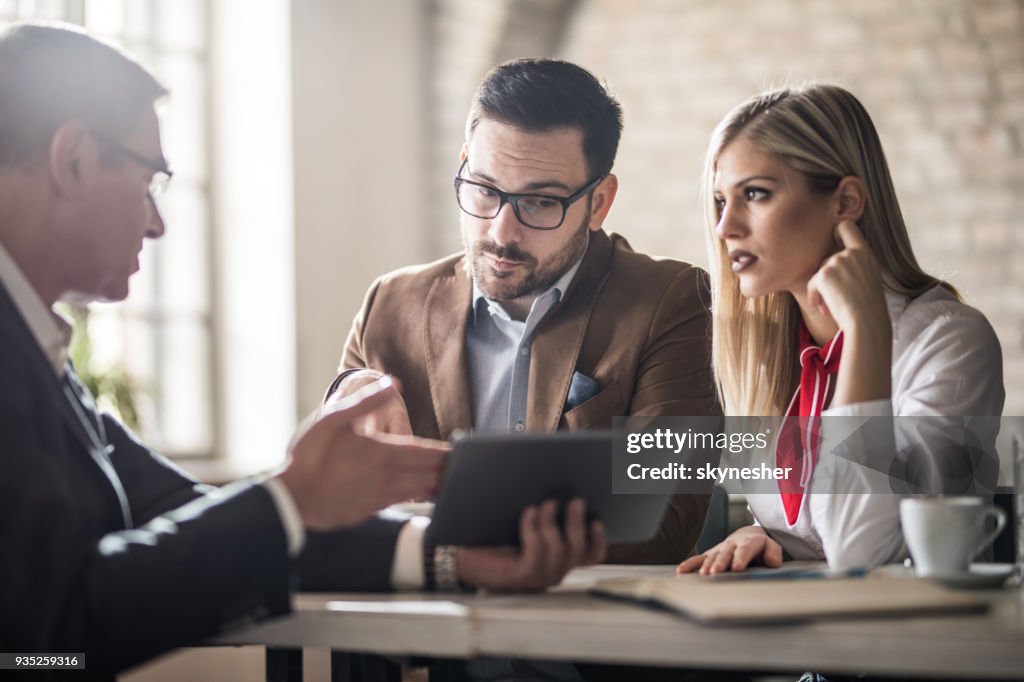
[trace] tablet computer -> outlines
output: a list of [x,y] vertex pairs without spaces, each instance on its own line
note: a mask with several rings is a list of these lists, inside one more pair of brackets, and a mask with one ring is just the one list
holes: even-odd
[[473,546],[519,545],[519,518],[524,507],[552,499],[566,502],[575,497],[585,498],[588,518],[599,518],[606,527],[609,542],[642,541],[654,536],[670,494],[612,494],[612,466],[613,432],[557,432],[542,434],[491,434],[469,435],[457,440],[446,464],[429,530],[431,543],[448,545]]

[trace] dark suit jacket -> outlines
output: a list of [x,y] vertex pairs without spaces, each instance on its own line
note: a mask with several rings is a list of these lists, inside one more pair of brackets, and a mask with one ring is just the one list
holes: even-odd
[[[243,481],[217,490],[202,485],[144,446],[107,414],[101,422],[109,448],[97,447],[64,390],[84,390],[59,381],[4,288],[0,290],[0,455],[0,652],[84,652],[91,677],[107,676],[167,650],[201,640],[233,626],[289,611],[293,580],[283,527],[272,499],[262,486]],[[358,529],[334,534],[311,534],[301,561],[303,586],[308,589],[388,589],[393,547],[400,523],[377,518]]]
[[[691,265],[671,259],[658,260],[633,252],[624,238],[601,231],[591,234],[589,246],[577,274],[559,304],[538,325],[532,341],[526,426],[531,432],[561,429],[611,428],[613,416],[686,416],[719,415],[710,367],[710,319],[705,272]],[[434,263],[400,270],[381,277],[371,286],[348,338],[336,384],[347,369],[367,367],[396,376],[400,379],[414,434],[446,439],[456,430],[469,430],[473,423],[465,333],[471,308],[472,284],[461,254]],[[659,533],[651,542],[612,546],[608,562],[671,563],[687,557],[703,528],[709,496],[677,494],[663,517]],[[574,371],[598,381],[600,390],[582,404],[565,410]]]

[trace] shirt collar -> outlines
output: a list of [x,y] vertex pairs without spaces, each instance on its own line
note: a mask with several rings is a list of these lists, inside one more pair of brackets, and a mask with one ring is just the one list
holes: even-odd
[[[571,283],[582,262],[587,249],[584,249],[584,253],[551,287],[537,295],[535,301],[550,293],[554,293],[556,303],[558,302]],[[471,322],[475,325],[477,318],[477,311],[481,306],[481,302],[485,303],[484,310],[496,309],[505,314],[500,302],[489,299],[478,286],[474,277],[472,288],[472,315]]]
[[0,283],[8,292],[16,308],[24,319],[34,338],[44,353],[58,377],[62,375],[67,359],[72,330],[71,325],[55,311],[48,309],[45,304],[1,242],[0,244]]

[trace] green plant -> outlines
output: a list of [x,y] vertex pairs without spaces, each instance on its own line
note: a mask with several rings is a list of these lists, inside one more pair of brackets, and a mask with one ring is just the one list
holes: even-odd
[[63,304],[62,309],[71,318],[74,329],[69,349],[69,356],[81,380],[92,394],[97,403],[116,414],[122,422],[134,430],[139,430],[138,396],[145,390],[141,383],[129,374],[120,362],[106,367],[98,367],[93,354],[92,340],[89,328],[90,311],[87,305],[79,304]]

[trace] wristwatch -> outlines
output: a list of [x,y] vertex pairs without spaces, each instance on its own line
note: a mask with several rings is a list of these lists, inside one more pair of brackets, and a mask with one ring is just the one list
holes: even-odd
[[435,591],[460,591],[467,592],[474,591],[473,587],[459,580],[457,570],[457,548],[452,545],[424,545],[424,567],[425,589]]

